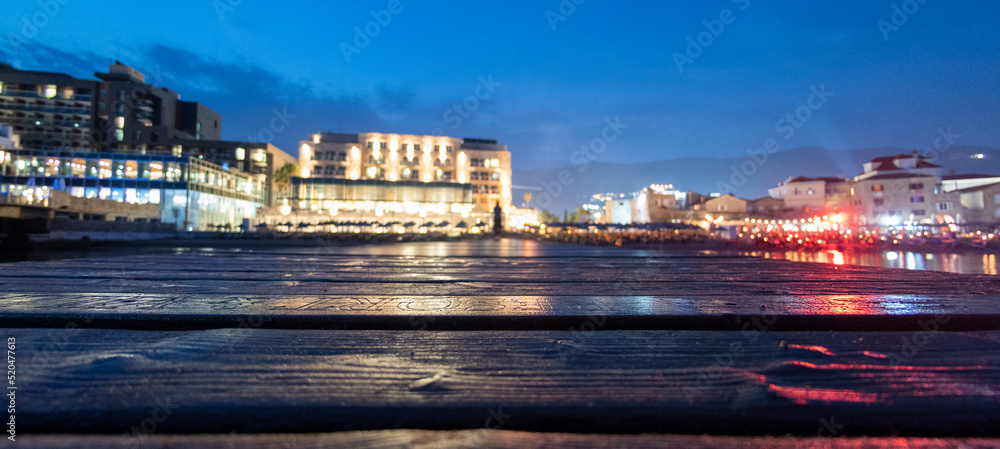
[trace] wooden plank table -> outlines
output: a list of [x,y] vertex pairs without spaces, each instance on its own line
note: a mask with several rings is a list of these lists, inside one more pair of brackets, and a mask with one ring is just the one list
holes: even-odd
[[33,447],[202,447],[206,446],[317,447],[356,445],[364,447],[583,447],[587,446],[818,447],[1000,447],[1000,280],[994,277],[799,263],[685,252],[583,247],[506,239],[281,250],[188,250],[103,259],[80,259],[0,264],[0,327],[18,343],[18,443]]

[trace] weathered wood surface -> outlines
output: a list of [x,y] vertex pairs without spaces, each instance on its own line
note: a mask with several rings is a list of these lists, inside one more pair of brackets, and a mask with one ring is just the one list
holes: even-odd
[[[67,433],[24,440],[39,447],[98,445],[146,425],[154,440],[130,438],[127,444],[195,445],[225,439],[228,432],[349,432],[306,436],[317,447],[353,444],[372,447],[445,446],[478,433],[413,431],[357,433],[355,429],[499,429],[547,432],[671,433],[816,436],[832,429],[837,435],[979,437],[1000,437],[1000,280],[996,277],[825,265],[677,253],[491,240],[487,241],[259,251],[202,251],[115,258],[0,264],[0,329],[19,340],[19,428],[23,435]],[[715,447],[796,446],[791,441],[717,437],[556,435],[547,433],[497,432],[495,447],[585,446],[590,445],[659,446],[665,439]],[[843,444],[848,447],[995,445],[996,440],[809,439],[808,445]],[[280,436],[258,435],[260,445],[277,444]]]
[[[738,329],[755,316],[766,314],[793,317],[781,320],[774,329],[915,330],[918,322],[935,313],[953,316],[952,329],[1000,329],[1000,278],[751,259],[510,241],[482,241],[250,252],[233,250],[102,259],[82,259],[0,265],[0,326],[58,326],[70,320],[109,328],[118,320],[124,328],[143,328],[156,321],[171,329],[186,321],[194,328],[231,327],[249,320],[263,320],[263,327],[351,329],[561,329],[588,316],[608,316],[608,329]],[[874,317],[901,316],[905,318],[842,320],[839,315]]]
[[998,436],[1000,426],[1000,332],[854,333],[850,332],[550,331],[419,332],[231,329],[185,332],[162,332],[83,329],[5,330],[18,338],[21,356],[20,425],[24,432],[97,432],[119,434],[155,415],[164,419],[155,425],[159,433],[306,432],[396,428],[453,429],[483,428],[496,416],[506,416],[498,427],[510,430],[582,432],[665,432],[752,435],[814,435],[824,422],[835,422],[841,435]]
[[[739,331],[766,321],[768,331],[921,331],[928,322],[940,321],[938,328],[945,331],[1000,330],[1000,314],[972,313],[994,308],[992,302],[948,298],[855,296],[795,297],[743,297],[737,305],[723,300],[640,297],[479,297],[475,298],[419,296],[393,297],[298,297],[290,295],[279,298],[218,295],[143,295],[85,294],[49,295],[33,294],[0,294],[0,328],[56,328],[77,327],[143,330],[195,330],[250,327],[272,329],[371,330],[563,330],[599,320],[604,330],[704,330]],[[770,304],[769,309],[756,308],[757,304]]]
[[53,449],[87,447],[115,448],[186,449],[216,448],[221,449],[309,449],[332,448],[385,449],[409,448],[422,449],[458,448],[483,449],[602,448],[658,449],[662,448],[777,449],[815,448],[820,449],[875,449],[904,447],[914,449],[975,449],[1000,447],[999,439],[858,438],[737,437],[680,435],[621,435],[538,433],[497,430],[445,431],[402,430],[362,431],[322,434],[204,435],[153,435],[138,437],[75,435],[46,435],[25,437],[17,442],[19,447],[35,449]]

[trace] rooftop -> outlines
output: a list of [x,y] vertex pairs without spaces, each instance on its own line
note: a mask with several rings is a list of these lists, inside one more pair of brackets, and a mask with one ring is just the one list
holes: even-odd
[[812,177],[800,176],[798,177],[789,179],[786,183],[805,182],[823,181],[830,183],[835,183],[846,182],[847,179],[839,177]]
[[972,179],[995,178],[1000,178],[1000,175],[982,174],[964,174],[960,175],[952,175],[942,176],[942,180],[955,180]]
[[869,177],[864,179],[864,181],[871,180],[898,179],[913,178],[922,178],[933,177],[933,175],[916,173],[905,172],[903,173],[891,173],[881,174]]

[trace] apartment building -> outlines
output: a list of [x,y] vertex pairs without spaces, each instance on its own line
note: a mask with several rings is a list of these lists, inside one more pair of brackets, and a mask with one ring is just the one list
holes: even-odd
[[84,151],[90,150],[92,146],[97,99],[101,84],[97,81],[77,79],[63,73],[19,70],[9,65],[0,63],[0,125],[10,126],[12,134],[18,135],[22,146],[42,148],[57,148]]

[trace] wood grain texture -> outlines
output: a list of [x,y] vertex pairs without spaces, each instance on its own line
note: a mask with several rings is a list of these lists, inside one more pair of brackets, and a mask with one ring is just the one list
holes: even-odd
[[[18,339],[18,427],[25,440],[27,447],[158,447],[339,447],[589,447],[594,446],[659,447],[665,444],[695,447],[883,447],[996,447],[997,440],[816,439],[821,436],[1000,437],[1000,278],[790,262],[680,252],[585,247],[532,242],[484,241],[250,251],[168,251],[140,256],[0,264],[0,329]],[[712,434],[715,436],[583,434],[594,433]],[[790,434],[804,439],[748,437]]]
[[473,429],[486,427],[503,417],[502,429],[532,431],[701,433],[747,435],[816,435],[826,422],[836,423],[839,435],[999,436],[1000,409],[1000,332],[930,333],[623,331],[418,332],[231,329],[188,332],[164,332],[79,329],[4,330],[17,336],[21,350],[21,428],[23,432],[95,432],[120,434],[154,417],[165,418],[155,424],[158,433],[319,432],[390,428]]
[[80,435],[42,435],[25,437],[17,442],[19,447],[34,449],[73,449],[83,447],[98,447],[111,449],[140,447],[154,449],[199,449],[204,448],[233,449],[255,448],[264,449],[309,449],[332,448],[386,449],[408,448],[423,449],[466,448],[498,449],[587,448],[599,447],[604,448],[658,449],[666,447],[701,449],[796,449],[800,448],[833,449],[875,449],[904,447],[914,449],[971,449],[1000,448],[1000,440],[992,439],[859,438],[736,437],[680,435],[620,435],[540,433],[485,429],[462,431],[390,430],[378,431],[360,431],[322,434],[204,435],[151,435],[139,437]]
[[[880,330],[913,330],[916,322],[938,312],[955,316],[954,329],[977,330],[1000,328],[1000,278],[790,262],[749,258],[585,247],[505,240],[305,249],[260,252],[226,251],[148,255],[109,259],[82,259],[0,265],[0,326],[59,326],[61,322],[90,318],[99,326],[112,327],[115,320],[143,329],[143,320],[170,322],[169,329],[186,320],[198,328],[238,326],[241,321],[263,318],[265,327],[288,328],[375,329],[557,329],[587,316],[609,316],[609,329],[737,329],[752,317],[767,314],[810,318],[782,320],[781,329]],[[915,319],[879,322],[871,317],[915,315]],[[686,319],[699,316],[720,318],[702,321]],[[868,318],[837,320],[842,315]]]

